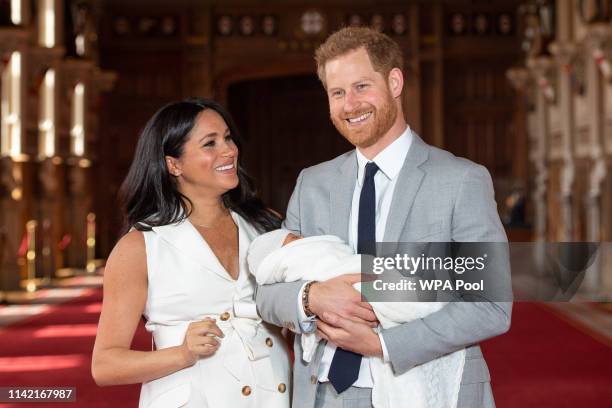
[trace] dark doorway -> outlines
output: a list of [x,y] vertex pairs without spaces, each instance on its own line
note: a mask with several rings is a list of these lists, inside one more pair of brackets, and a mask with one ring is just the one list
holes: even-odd
[[327,98],[321,84],[314,75],[276,78],[243,82],[231,85],[228,90],[228,107],[236,121],[245,141],[243,152],[245,163],[250,175],[254,178],[261,196],[268,206],[284,214],[298,175],[301,169],[333,158],[353,148],[334,128],[329,118]]

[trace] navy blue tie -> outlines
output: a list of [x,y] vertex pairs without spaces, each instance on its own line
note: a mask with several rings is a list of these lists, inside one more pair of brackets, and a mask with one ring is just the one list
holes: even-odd
[[[375,255],[376,250],[375,219],[376,199],[374,177],[379,169],[377,165],[373,162],[368,162],[365,167],[365,175],[360,196],[358,216],[358,242],[357,249],[359,254],[366,254]],[[350,387],[358,378],[362,355],[343,349],[337,348],[334,354],[330,367],[328,378],[335,389],[337,393],[341,393]]]

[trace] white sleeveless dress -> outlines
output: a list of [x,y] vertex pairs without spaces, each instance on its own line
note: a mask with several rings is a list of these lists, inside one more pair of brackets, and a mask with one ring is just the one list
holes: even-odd
[[213,316],[225,335],[217,352],[210,357],[200,358],[195,365],[142,385],[139,408],[203,407],[288,408],[290,393],[290,366],[287,348],[278,328],[262,322],[257,314],[254,299],[255,280],[248,272],[246,255],[249,244],[259,233],[238,214],[231,212],[239,231],[239,254],[240,272],[237,280],[232,279],[193,225],[187,220],[180,223],[158,227],[144,233],[147,259],[148,281],[148,294],[144,314],[147,330],[152,333],[156,350],[181,345],[189,323]]

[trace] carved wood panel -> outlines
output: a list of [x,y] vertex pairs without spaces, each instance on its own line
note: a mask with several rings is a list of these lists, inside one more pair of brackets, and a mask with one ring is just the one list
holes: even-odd
[[445,129],[445,147],[456,155],[465,157],[485,166],[491,171],[495,178],[504,179],[511,177],[516,138],[513,122],[513,95],[510,85],[505,78],[504,73],[511,61],[471,60],[452,60],[445,61],[445,81],[444,108],[446,120]]

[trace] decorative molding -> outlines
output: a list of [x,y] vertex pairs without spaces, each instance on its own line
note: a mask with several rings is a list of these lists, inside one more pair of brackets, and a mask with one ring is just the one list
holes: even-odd
[[542,56],[535,58],[529,58],[527,61],[527,67],[532,70],[538,86],[548,103],[554,103],[556,99],[556,93],[553,86],[555,73],[554,68],[555,67],[554,62],[550,57]]
[[595,61],[601,73],[607,81],[612,81],[612,65],[610,61],[612,60],[612,28],[609,24],[597,23],[589,26],[586,40],[585,41],[586,45],[590,50],[591,56]]
[[323,35],[327,32],[327,18],[322,12],[318,10],[313,9],[311,10],[307,10],[303,12],[300,18],[300,26],[302,33],[306,35],[311,37]]
[[246,37],[254,35],[256,32],[256,23],[254,17],[250,15],[245,15],[240,17],[239,22],[239,31],[241,35]]
[[531,75],[527,69],[522,67],[517,67],[509,69],[506,73],[506,77],[510,82],[514,89],[519,92],[526,92],[533,83],[533,79]]

